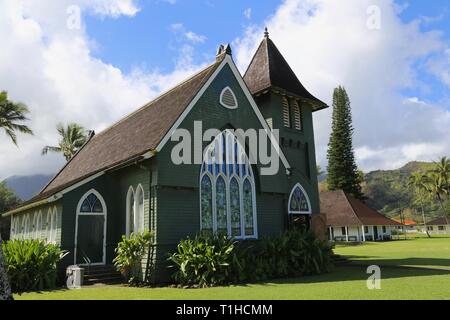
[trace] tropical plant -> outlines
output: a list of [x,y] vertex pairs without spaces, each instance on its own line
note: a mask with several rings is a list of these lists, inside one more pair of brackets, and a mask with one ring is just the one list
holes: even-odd
[[421,209],[424,226],[426,232],[428,237],[431,237],[427,227],[427,223],[425,215],[424,204],[430,194],[427,182],[427,175],[420,172],[415,172],[410,175],[408,182],[408,186],[413,190],[415,202],[419,205]]
[[3,300],[13,300],[13,298],[10,286],[9,281],[6,270],[4,266],[5,266],[2,247],[2,242],[1,233],[0,236],[0,301]]
[[360,199],[364,199],[361,187],[361,178],[359,174],[355,159],[352,140],[353,132],[351,109],[350,101],[345,88],[340,86],[334,90],[333,99],[332,130],[328,146],[327,159],[328,157],[327,181],[329,191],[339,190],[343,190],[347,193],[352,195]]
[[445,178],[442,174],[438,172],[433,171],[428,173],[427,178],[427,187],[431,195],[432,195],[438,200],[441,210],[443,216],[446,220],[448,225],[448,214],[446,213],[446,209],[445,202],[448,201],[449,194],[448,193],[448,187]]
[[57,276],[57,263],[68,253],[59,248],[59,246],[52,244],[46,244],[45,242],[37,240],[11,240],[3,244],[3,251],[7,272],[13,292],[22,292],[48,289],[55,287]]
[[320,241],[313,232],[300,229],[286,232],[279,236],[255,241],[247,241],[237,242],[225,235],[217,236],[210,236],[200,235],[193,239],[182,240],[178,246],[178,251],[168,258],[175,264],[171,267],[175,267],[174,280],[178,283],[185,286],[191,286],[195,285],[200,287],[230,284],[240,282],[316,274],[328,272],[332,265],[332,248],[325,242]]
[[192,239],[181,240],[178,246],[177,252],[171,255],[169,259],[174,265],[170,266],[177,269],[173,276],[175,281],[180,284],[189,286],[196,285],[203,287],[220,285],[229,283],[232,275],[232,264],[235,247],[235,241],[224,235],[210,236],[201,234]]
[[42,155],[45,155],[49,152],[53,152],[62,153],[68,162],[84,144],[87,140],[87,136],[83,127],[75,123],[69,123],[66,128],[61,124],[57,124],[57,130],[60,136],[60,140],[57,146],[48,146],[44,147],[42,151]]
[[115,251],[117,255],[113,261],[114,265],[118,271],[122,273],[128,283],[136,286],[143,283],[142,270],[142,261],[153,240],[153,234],[147,231],[142,233],[131,233],[129,238],[122,236],[122,240],[118,245]]
[[29,120],[26,115],[29,111],[26,105],[22,103],[16,103],[8,100],[7,92],[3,91],[0,94],[0,128],[4,130],[6,134],[12,141],[17,146],[17,132],[28,134],[33,134],[32,130],[27,126],[21,123],[21,122]]

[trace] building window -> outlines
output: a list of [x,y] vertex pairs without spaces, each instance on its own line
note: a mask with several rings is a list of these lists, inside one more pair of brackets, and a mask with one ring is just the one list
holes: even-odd
[[202,231],[208,233],[223,233],[239,239],[252,238],[257,238],[256,205],[254,175],[245,150],[231,131],[226,130],[219,135],[214,140],[206,149],[200,175],[200,226]]
[[30,219],[28,214],[26,214],[24,218],[22,223],[23,223],[22,229],[23,234],[23,238],[25,239],[29,239],[30,235]]
[[238,108],[238,103],[236,97],[234,93],[231,89],[230,87],[227,87],[223,89],[220,95],[220,104],[225,107],[230,109],[234,109]]
[[368,226],[364,226],[364,233],[367,234],[369,233],[369,227]]
[[309,198],[306,192],[303,187],[299,184],[297,184],[292,190],[289,199],[289,214],[305,214],[310,215],[312,212]]
[[[57,231],[57,211],[56,206],[55,208],[51,208],[48,210],[47,217],[47,242],[50,243],[56,243]],[[87,208],[86,206],[85,209]]]
[[386,233],[387,229],[386,226],[382,226],[382,232],[385,233]]
[[429,226],[427,227],[428,231],[433,231],[433,227],[431,226]]
[[37,215],[36,222],[35,239],[40,239],[41,237],[41,233],[43,229],[43,220],[42,213],[40,210],[39,213]]
[[282,97],[282,101],[283,119],[283,123],[284,127],[289,128],[291,128],[290,112],[290,108],[288,100],[286,97]]
[[135,210],[135,200],[134,191],[133,187],[130,186],[130,187],[127,194],[127,198],[126,221],[126,237],[129,238],[130,234],[134,232],[134,228]]
[[344,234],[344,237],[347,233],[346,228],[345,227],[341,227],[341,232],[343,236]]
[[142,185],[139,185],[136,190],[135,201],[136,201],[135,208],[135,226],[134,230],[139,233],[145,232],[144,231],[144,191]]
[[293,117],[292,122],[296,130],[302,130],[301,111],[300,107],[297,100],[293,99],[291,102],[292,115]]
[[438,226],[438,230],[440,231],[444,231],[445,229],[445,227],[443,226]]

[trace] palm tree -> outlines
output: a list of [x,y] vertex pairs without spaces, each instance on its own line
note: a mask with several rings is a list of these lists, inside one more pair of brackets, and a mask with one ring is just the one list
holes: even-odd
[[446,211],[444,204],[444,200],[447,195],[448,197],[448,187],[446,184],[445,178],[440,174],[432,171],[428,173],[427,178],[427,182],[426,184],[431,194],[439,201],[440,207],[442,211],[443,216],[445,219],[447,224],[449,224],[448,217],[445,211]]
[[15,103],[8,100],[7,92],[3,91],[0,94],[0,128],[4,129],[6,133],[15,145],[17,145],[17,131],[26,134],[33,134],[32,130],[27,126],[21,123],[21,122],[29,120],[25,115],[30,112],[29,111],[26,105],[21,103]]
[[44,147],[42,151],[42,155],[45,155],[49,152],[58,152],[63,154],[68,162],[84,144],[87,140],[87,136],[83,127],[75,123],[69,123],[66,128],[61,124],[57,124],[57,130],[61,138],[59,142],[58,146],[48,146]]
[[446,157],[444,157],[439,160],[440,161],[434,162],[436,166],[436,168],[432,171],[440,175],[444,183],[447,190],[447,193],[449,196],[450,192],[450,160]]
[[426,217],[425,219],[424,202],[425,199],[429,193],[427,182],[427,176],[420,172],[413,172],[409,178],[408,186],[413,189],[417,200],[419,203],[421,208],[424,227],[426,231],[428,237],[431,238],[431,236],[428,231]]

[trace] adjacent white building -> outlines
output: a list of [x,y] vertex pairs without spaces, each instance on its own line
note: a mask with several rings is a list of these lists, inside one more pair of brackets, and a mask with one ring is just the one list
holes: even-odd
[[431,234],[450,234],[450,218],[442,218],[444,217],[428,222],[427,225],[428,232]]
[[320,194],[321,211],[326,214],[328,227],[328,239],[334,241],[358,242],[391,240],[392,231],[399,226],[403,226],[400,223],[386,217],[369,207],[361,201],[356,199],[340,190],[341,191],[325,192]]

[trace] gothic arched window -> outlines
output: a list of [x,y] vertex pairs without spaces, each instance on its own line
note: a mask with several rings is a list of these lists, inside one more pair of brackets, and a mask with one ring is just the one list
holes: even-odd
[[225,129],[206,149],[200,175],[200,198],[201,230],[213,233],[225,233],[233,237],[242,239],[247,238],[257,238],[256,204],[255,185],[254,177],[248,156],[236,137],[231,131]]

